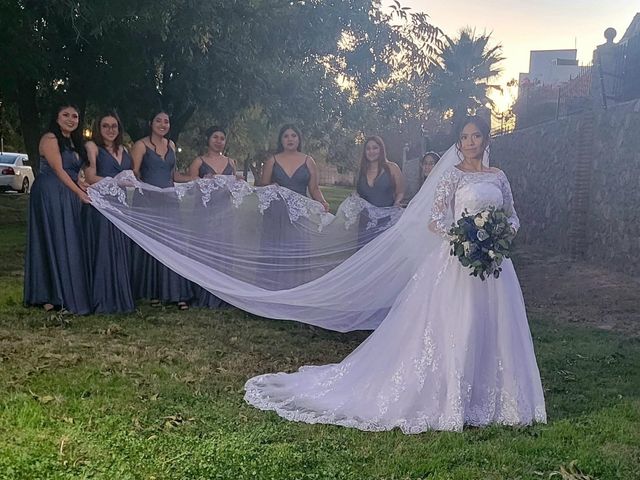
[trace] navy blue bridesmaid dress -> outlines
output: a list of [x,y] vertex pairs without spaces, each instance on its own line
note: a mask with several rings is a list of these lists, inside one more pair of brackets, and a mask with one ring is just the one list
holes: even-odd
[[227,160],[227,164],[222,172],[218,173],[209,165],[208,165],[203,159],[199,169],[198,176],[202,178],[213,175],[233,175],[234,171],[232,166],[229,160]]
[[366,175],[360,175],[357,184],[357,193],[368,202],[378,207],[390,207],[394,205],[395,199],[395,185],[388,170],[385,169],[376,177],[372,186],[369,185],[367,180]]
[[[85,261],[84,242],[81,216],[82,202],[75,193],[62,183],[45,158],[40,158],[40,172],[33,185],[29,201],[28,226],[24,287],[24,301],[26,305],[39,305],[50,304],[77,314],[87,314],[91,312],[88,274]],[[61,152],[63,170],[76,182],[82,162],[76,153],[68,148]]]
[[[176,273],[148,254],[135,243],[132,252],[132,268],[133,292],[135,298],[146,298],[170,303],[189,302],[193,295],[193,283]],[[169,148],[164,158],[147,146],[140,169],[140,180],[151,185],[162,188],[174,187],[173,174],[176,164],[176,158],[174,150]],[[154,206],[154,198],[162,197],[168,208],[175,209],[175,214],[179,215],[180,206],[178,199],[173,192],[154,192],[146,190],[143,195],[136,193],[134,197],[134,201],[137,207]],[[166,195],[171,195],[172,202],[166,202]]]
[[307,196],[307,190],[311,175],[307,162],[307,158],[305,158],[305,162],[297,168],[295,172],[290,177],[274,157],[274,164],[272,172],[272,182],[289,189],[303,196]]
[[[358,195],[371,204],[378,207],[390,207],[394,205],[395,199],[395,185],[390,173],[387,169],[383,169],[375,179],[373,185],[369,185],[366,175],[359,175],[357,186],[357,191]],[[378,219],[375,227],[371,227],[367,228],[370,218],[364,209],[360,214],[359,221],[358,245],[361,246],[367,243],[385,230],[390,222],[390,217]]]
[[[194,283],[192,306],[213,309],[223,309],[232,307],[229,304],[211,293],[202,287]],[[214,175],[233,175],[234,173],[233,167],[229,161],[221,173],[217,173],[214,169],[202,160],[198,173],[199,177],[202,178]],[[220,205],[216,208],[231,208],[230,202],[229,205]],[[215,219],[215,212],[208,211],[214,216],[209,218]],[[218,231],[221,229],[213,229],[212,231]],[[219,234],[224,235],[223,230]]]
[[[86,213],[86,237],[88,241],[88,263],[91,286],[92,307],[95,313],[127,313],[135,310],[135,304],[132,291],[131,268],[131,255],[132,241],[91,205],[85,205]],[[96,160],[96,174],[101,177],[114,177],[123,171],[132,169],[132,160],[128,152],[124,150],[122,155],[121,164],[107,149],[98,146],[98,154]]]
[[[261,275],[260,284],[267,289],[275,289],[292,288],[311,279],[309,252],[310,248],[310,240],[303,228],[297,228],[291,223],[288,212],[288,208],[284,200],[279,199],[271,202],[270,207],[264,211],[263,223],[270,226],[262,231],[261,248],[267,263],[272,264],[277,263],[281,272],[274,272],[270,269],[265,269],[265,274]],[[270,181],[306,197],[311,174],[307,162],[308,158],[289,176],[274,156],[274,164]],[[289,254],[288,258],[277,257],[275,252],[282,252],[285,249]],[[305,219],[301,218],[297,221],[299,226],[304,224]]]

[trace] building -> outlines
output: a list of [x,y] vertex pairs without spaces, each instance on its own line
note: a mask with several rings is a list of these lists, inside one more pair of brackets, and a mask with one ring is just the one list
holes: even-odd
[[529,72],[519,74],[519,97],[522,92],[523,88],[533,85],[538,86],[556,86],[570,80],[578,75],[579,69],[576,49],[565,49],[563,50],[534,50],[530,51]]

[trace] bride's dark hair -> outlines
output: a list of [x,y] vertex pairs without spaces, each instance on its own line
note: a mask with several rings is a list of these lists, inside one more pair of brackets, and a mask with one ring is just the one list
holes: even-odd
[[456,129],[456,141],[455,145],[458,157],[462,160],[462,153],[460,149],[461,145],[460,137],[464,128],[471,123],[478,128],[483,137],[485,145],[485,150],[488,154],[490,151],[490,137],[491,129],[489,123],[482,117],[475,115],[473,116],[466,116]]

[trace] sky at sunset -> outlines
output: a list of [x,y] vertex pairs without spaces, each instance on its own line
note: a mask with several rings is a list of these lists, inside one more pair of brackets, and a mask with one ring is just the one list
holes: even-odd
[[[502,43],[505,60],[502,64],[504,72],[499,82],[505,84],[509,79],[518,77],[518,73],[528,71],[529,50],[568,49],[577,48],[580,64],[590,63],[594,47],[605,42],[603,32],[608,27],[614,27],[618,32],[615,42],[620,39],[636,13],[640,11],[640,1],[630,0],[536,0],[523,1],[502,0],[400,0],[401,4],[417,11],[423,11],[430,15],[432,22],[450,36],[455,36],[461,27],[474,26],[477,32],[491,32],[495,43]],[[511,99],[507,96],[497,102],[504,109]],[[391,3],[383,0],[383,4]]]

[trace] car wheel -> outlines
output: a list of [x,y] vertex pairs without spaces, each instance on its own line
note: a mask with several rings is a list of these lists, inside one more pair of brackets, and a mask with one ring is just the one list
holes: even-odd
[[28,178],[24,178],[22,183],[22,187],[20,191],[20,193],[29,193],[30,185],[29,179]]

